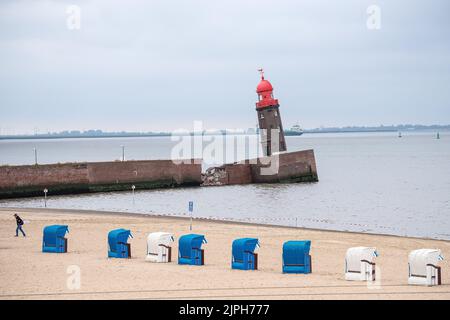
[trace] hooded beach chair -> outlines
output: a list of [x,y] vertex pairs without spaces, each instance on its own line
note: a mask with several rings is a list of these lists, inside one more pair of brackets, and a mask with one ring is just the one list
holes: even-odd
[[409,270],[408,284],[415,285],[425,285],[430,286],[437,285],[441,285],[441,267],[438,266],[438,262],[443,259],[442,255],[440,250],[436,249],[420,249],[418,250],[411,251],[408,258]]
[[109,232],[108,237],[108,248],[109,246],[108,254],[108,258],[131,258],[131,247],[128,242],[128,238],[132,236],[130,230],[122,229],[117,229]]
[[69,231],[67,225],[52,225],[50,226],[46,226],[43,230],[43,235],[42,252],[63,253],[67,253],[67,240],[65,236]]
[[288,241],[283,244],[283,252],[282,257],[283,261],[283,265],[282,269],[283,273],[301,273],[306,274],[312,272],[312,264],[311,257],[309,253],[310,251],[311,241],[307,240],[308,241]]
[[153,262],[171,262],[171,245],[174,241],[173,234],[164,232],[156,232],[154,233],[150,233],[147,238],[147,253],[146,260]]
[[352,247],[347,250],[345,258],[345,279],[351,281],[375,281],[375,267],[374,258],[378,256],[376,248],[372,247]]
[[258,239],[252,238],[241,238],[233,241],[232,246],[232,258],[231,265],[232,269],[249,270],[257,270],[258,264],[258,255],[254,252],[257,247],[259,247],[259,243]]
[[203,243],[208,243],[203,235],[193,234],[188,234],[180,237],[179,240],[179,245],[178,264],[199,265],[204,265],[204,251],[201,247]]

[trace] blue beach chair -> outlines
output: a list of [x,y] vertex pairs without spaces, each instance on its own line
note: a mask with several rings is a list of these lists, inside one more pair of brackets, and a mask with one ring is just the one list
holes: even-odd
[[254,252],[257,247],[259,247],[259,243],[258,239],[252,238],[241,238],[233,241],[232,246],[232,258],[231,265],[232,269],[249,270],[257,270],[258,262],[258,255]]
[[282,253],[283,261],[283,265],[282,269],[283,273],[301,273],[306,274],[312,272],[312,266],[311,257],[309,253],[310,251],[311,241],[307,240],[308,241],[288,241],[283,244],[283,255]]
[[131,258],[131,246],[128,242],[128,238],[131,237],[132,239],[131,231],[124,229],[117,229],[109,232],[108,237],[108,248],[109,246],[108,254],[108,258]]
[[180,237],[179,240],[179,245],[178,264],[197,265],[204,265],[204,251],[201,247],[203,243],[208,243],[203,235],[193,234],[188,234]]
[[67,253],[67,240],[65,236],[69,231],[67,225],[52,225],[50,226],[46,226],[43,230],[43,235],[42,252],[61,253]]

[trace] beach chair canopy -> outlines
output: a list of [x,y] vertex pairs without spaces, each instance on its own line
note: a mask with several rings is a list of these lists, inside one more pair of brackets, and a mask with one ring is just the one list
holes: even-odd
[[309,253],[311,245],[311,241],[306,240],[304,241],[288,241],[283,244],[283,272],[288,273],[311,273],[311,258]]
[[305,257],[309,254],[311,243],[311,241],[286,241],[283,246],[283,259],[286,264],[305,264]]
[[253,253],[258,246],[259,248],[259,243],[258,239],[254,238],[241,238],[233,241],[232,246],[232,253],[234,260],[238,261],[242,261],[245,252],[249,252]]
[[179,242],[179,250],[182,257],[191,257],[191,255],[193,248],[201,249],[201,247],[203,243],[207,243],[206,239],[204,235],[194,234],[188,234],[180,237]]
[[372,247],[364,247],[360,246],[362,247],[353,247],[348,249],[346,253],[346,268],[347,270],[356,271],[360,271],[360,269],[361,261],[365,260],[369,262],[373,262],[375,257],[378,255],[376,248]]
[[153,262],[170,262],[171,258],[171,245],[173,241],[174,243],[174,238],[172,233],[162,232],[155,232],[149,234],[147,238],[147,255],[146,260]]
[[147,238],[147,246],[148,252],[146,253],[158,253],[158,252],[160,245],[169,246],[170,246],[173,241],[174,243],[174,238],[172,233],[160,232],[153,232],[155,233],[150,233]]
[[353,247],[348,249],[346,253],[345,260],[345,279],[349,281],[375,281],[375,265],[374,260],[378,255],[375,247],[361,247]]
[[439,249],[419,249],[410,252],[408,259],[409,265],[409,277],[408,282],[412,284],[435,285],[440,284],[440,273],[441,271],[438,265],[439,261],[444,259],[443,258]]
[[241,238],[233,241],[232,246],[232,263],[231,265],[232,269],[253,270],[257,269],[257,256],[254,252],[257,247],[259,247],[259,243],[258,239],[254,238]]
[[67,240],[65,236],[69,231],[67,225],[53,225],[44,227],[43,234],[42,251],[45,252],[62,253],[67,252]]
[[60,238],[64,238],[67,232],[68,233],[69,232],[68,227],[67,225],[53,225],[49,226],[46,226],[43,231],[43,237],[44,245],[46,246],[53,247],[57,245],[57,239]]
[[178,264],[190,264],[201,265],[203,259],[202,252],[201,248],[202,244],[207,243],[206,239],[205,239],[204,235],[194,234],[189,234],[179,237],[179,255]]
[[426,268],[427,264],[431,264],[437,266],[440,260],[442,260],[441,251],[437,249],[419,249],[410,252],[409,257],[410,274],[422,275],[426,275]]
[[109,247],[111,252],[116,252],[119,245],[122,244],[126,244],[128,240],[128,238],[132,237],[132,235],[130,230],[122,229],[117,229],[109,232],[108,237],[108,241]]

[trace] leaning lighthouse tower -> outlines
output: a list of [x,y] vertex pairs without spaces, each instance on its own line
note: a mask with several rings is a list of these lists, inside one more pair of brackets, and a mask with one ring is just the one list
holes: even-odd
[[261,80],[257,87],[256,91],[258,95],[258,101],[256,104],[256,109],[258,117],[258,121],[260,130],[261,140],[264,155],[269,156],[277,152],[286,151],[286,146],[282,123],[279,108],[278,100],[273,97],[273,88],[269,81],[265,80],[263,69],[259,69],[261,76]]

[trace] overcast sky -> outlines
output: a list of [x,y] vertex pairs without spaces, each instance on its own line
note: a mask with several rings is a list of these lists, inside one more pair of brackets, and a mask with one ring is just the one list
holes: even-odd
[[[255,103],[257,99],[255,89],[259,81],[258,67],[264,67],[266,79],[273,83],[285,128],[297,122],[304,127],[414,123],[429,124],[450,124],[450,0],[415,1],[409,0],[276,1],[256,0],[181,0],[29,1],[2,1],[0,6],[0,134],[92,129],[137,131],[191,129],[194,120],[202,120],[206,128],[248,128],[256,124]],[[369,29],[367,8],[375,3],[381,10],[380,29]],[[68,29],[67,20],[73,16],[65,11],[73,3],[81,9],[80,29]]]

